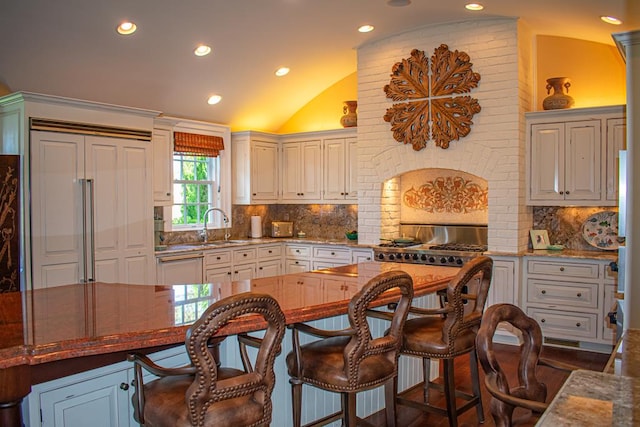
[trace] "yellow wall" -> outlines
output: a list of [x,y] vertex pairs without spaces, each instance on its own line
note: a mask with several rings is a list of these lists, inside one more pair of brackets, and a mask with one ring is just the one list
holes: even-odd
[[292,116],[277,132],[283,134],[300,132],[324,130],[338,129],[342,128],[340,120],[343,114],[343,101],[352,100],[357,100],[357,73],[355,72],[327,89],[312,100]]
[[[535,103],[534,110],[542,110],[542,101],[547,95],[546,88],[546,79],[552,77],[568,77],[572,80],[569,94],[575,101],[574,108],[626,104],[625,64],[620,54],[615,46],[575,39],[551,36],[536,36],[536,54],[534,80]],[[297,112],[279,129],[278,133],[291,133],[335,129],[341,128],[340,119],[343,114],[343,101],[357,99],[357,73],[352,73],[320,94]]]
[[569,38],[549,36],[536,36],[535,90],[536,96],[534,110],[542,110],[542,102],[547,95],[546,86],[546,79],[553,77],[569,77],[571,81],[569,93],[575,100],[574,108],[626,104],[625,64],[617,48],[611,45]]

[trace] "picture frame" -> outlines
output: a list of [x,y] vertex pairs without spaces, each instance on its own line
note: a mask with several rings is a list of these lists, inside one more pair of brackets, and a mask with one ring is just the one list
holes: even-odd
[[547,230],[530,230],[531,241],[534,250],[539,249],[547,249],[550,244]]

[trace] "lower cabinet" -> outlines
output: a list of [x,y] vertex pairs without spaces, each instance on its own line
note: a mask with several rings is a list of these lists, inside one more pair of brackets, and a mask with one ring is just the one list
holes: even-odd
[[[131,399],[135,387],[131,385],[134,377],[131,363],[124,361],[119,363],[35,385],[23,403],[23,416],[26,426],[31,427],[116,427],[139,426],[134,420]],[[149,356],[163,366],[174,367],[188,364],[188,357],[183,346],[165,350]],[[144,379],[149,381],[154,377],[149,373]]]
[[158,284],[170,285],[179,284],[202,283],[203,279],[203,254],[199,252],[190,252],[190,253],[162,256],[156,256],[156,274]]
[[606,352],[611,350],[614,343],[614,330],[607,316],[613,304],[613,289],[615,289],[615,278],[611,274],[608,260],[551,257],[525,257],[524,291],[523,296],[526,312],[538,322],[543,332],[545,344],[574,347]]
[[287,243],[284,248],[285,252],[285,274],[298,273],[309,271],[311,270],[312,245],[287,244]]

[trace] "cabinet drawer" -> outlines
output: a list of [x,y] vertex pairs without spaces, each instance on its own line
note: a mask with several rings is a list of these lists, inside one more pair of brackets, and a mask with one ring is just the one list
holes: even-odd
[[599,276],[599,265],[596,263],[583,263],[561,262],[540,261],[534,260],[529,260],[528,265],[528,274],[542,274],[559,276],[564,277],[572,277],[597,279]]
[[308,246],[291,245],[287,245],[285,251],[286,257],[293,258],[303,258],[308,259],[311,255],[311,248]]
[[351,260],[351,254],[349,249],[328,247],[314,247],[314,259],[330,260],[336,262],[341,261],[348,264]]
[[268,246],[258,247],[257,252],[258,250],[258,259],[273,258],[277,258],[281,256],[282,252],[282,246],[278,244],[279,245],[272,245]]
[[537,321],[541,328],[544,336],[573,339],[597,338],[597,322],[598,316],[594,314],[579,313],[531,308],[527,308],[527,315],[531,317]]
[[205,263],[207,266],[211,266],[229,264],[231,261],[231,252],[228,250],[222,250],[224,251],[206,252],[205,255]]
[[233,259],[234,263],[244,262],[251,261],[255,260],[257,256],[257,252],[255,248],[248,248],[246,249],[239,249],[233,250]]
[[529,303],[543,303],[555,306],[555,308],[561,308],[565,306],[571,306],[589,308],[598,308],[598,284],[582,283],[573,283],[549,281],[534,279],[528,279],[527,284],[527,298]]

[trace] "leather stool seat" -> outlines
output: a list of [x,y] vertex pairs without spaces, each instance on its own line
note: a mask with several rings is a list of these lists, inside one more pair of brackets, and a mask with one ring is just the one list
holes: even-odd
[[414,354],[419,356],[428,355],[428,357],[440,358],[452,354],[454,355],[467,353],[473,349],[475,345],[476,333],[472,330],[465,330],[458,334],[453,342],[453,347],[451,350],[449,342],[445,342],[442,338],[442,332],[444,325],[444,319],[437,317],[421,317],[406,320],[404,330],[404,340],[401,352],[404,354]]
[[[350,382],[348,371],[345,366],[344,349],[351,337],[332,337],[301,346],[302,376],[303,381],[320,386],[333,388],[337,391],[351,391],[361,388],[360,384],[367,384],[371,387],[381,384],[394,376],[396,371],[396,365],[384,355],[373,355],[363,360],[358,369],[356,382],[359,386],[355,387]],[[296,366],[294,354],[290,353],[287,357],[287,364],[289,375],[296,374]]]

